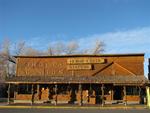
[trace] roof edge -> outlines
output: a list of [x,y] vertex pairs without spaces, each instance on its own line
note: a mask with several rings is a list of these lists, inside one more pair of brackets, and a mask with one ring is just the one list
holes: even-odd
[[43,55],[39,56],[41,55],[35,56],[13,56],[16,58],[34,58],[38,57],[42,58],[53,57],[85,57],[83,56],[88,57],[99,57],[97,56],[101,57],[105,57],[116,56],[143,56],[146,54],[144,53],[128,53],[124,54],[95,54],[97,55],[89,54],[79,54],[65,55],[50,55],[52,56],[48,55],[45,55],[41,56]]

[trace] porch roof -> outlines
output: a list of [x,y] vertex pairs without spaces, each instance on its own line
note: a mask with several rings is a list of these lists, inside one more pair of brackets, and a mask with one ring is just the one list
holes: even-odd
[[104,83],[121,84],[133,84],[142,85],[146,83],[148,83],[148,82],[147,78],[141,75],[137,76],[126,76],[128,75],[124,76],[113,75],[107,76],[109,75],[105,76],[104,75],[102,76],[79,76],[81,77],[73,76],[19,76],[8,78],[6,78],[6,83],[35,83],[35,84],[39,83],[44,84],[48,83],[50,84],[57,83],[61,84],[59,83],[101,83],[99,84]]

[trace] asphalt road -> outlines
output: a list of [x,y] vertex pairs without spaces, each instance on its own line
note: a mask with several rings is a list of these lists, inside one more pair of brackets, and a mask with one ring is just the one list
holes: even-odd
[[94,109],[32,109],[34,108],[30,109],[32,108],[28,109],[18,109],[18,108],[16,109],[12,108],[14,109],[10,109],[6,108],[8,109],[4,108],[6,109],[2,108],[4,109],[0,109],[0,113],[150,113],[150,109],[136,109],[132,110],[134,109],[124,110],[118,109],[108,110],[104,109],[106,110]]

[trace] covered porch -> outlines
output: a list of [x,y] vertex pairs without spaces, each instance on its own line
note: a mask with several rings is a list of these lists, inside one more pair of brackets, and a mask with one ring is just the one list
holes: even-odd
[[9,102],[10,95],[10,91],[13,87],[14,99],[14,103],[21,103],[27,102],[32,104],[35,103],[48,103],[56,105],[61,104],[76,104],[80,105],[89,104],[99,104],[103,106],[103,105],[108,104],[124,104],[124,105],[132,103],[140,104],[141,103],[145,103],[145,95],[146,97],[145,90],[145,81],[146,79],[142,76],[116,76],[110,75],[112,76],[94,76],[86,77],[84,76],[80,77],[76,76],[65,77],[59,76],[49,77],[45,76],[45,77],[32,76],[28,77],[24,76],[9,78],[7,78],[8,88],[8,104]]
[[64,84],[55,83],[53,84],[46,84],[21,83],[17,84],[9,84],[8,91],[8,102],[10,102],[10,92],[11,88],[13,88],[14,94],[13,102],[16,103],[32,103],[30,104],[39,103],[47,103],[56,105],[61,104],[76,104],[80,105],[93,104],[99,104],[103,106],[103,105],[108,104],[125,104],[123,105],[132,104],[136,104],[145,103],[145,99],[144,94],[145,90],[142,86],[132,85],[133,86],[125,85],[105,84],[91,84],[85,83]]

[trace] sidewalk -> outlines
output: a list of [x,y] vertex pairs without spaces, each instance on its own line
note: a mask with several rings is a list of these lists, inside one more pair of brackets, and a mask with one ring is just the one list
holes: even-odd
[[0,103],[0,107],[3,106],[5,106],[9,104],[2,102],[4,103]]
[[147,109],[147,106],[145,105],[130,105],[124,106],[126,105],[119,105],[117,104],[113,105],[115,104],[111,105],[103,105],[105,106],[97,105],[85,105],[81,106],[77,105],[73,105],[69,104],[69,105],[64,104],[60,104],[56,106],[51,104],[32,104],[34,105],[28,104],[14,104],[0,103],[0,108],[12,108],[16,109],[21,108],[30,108],[45,109]]

